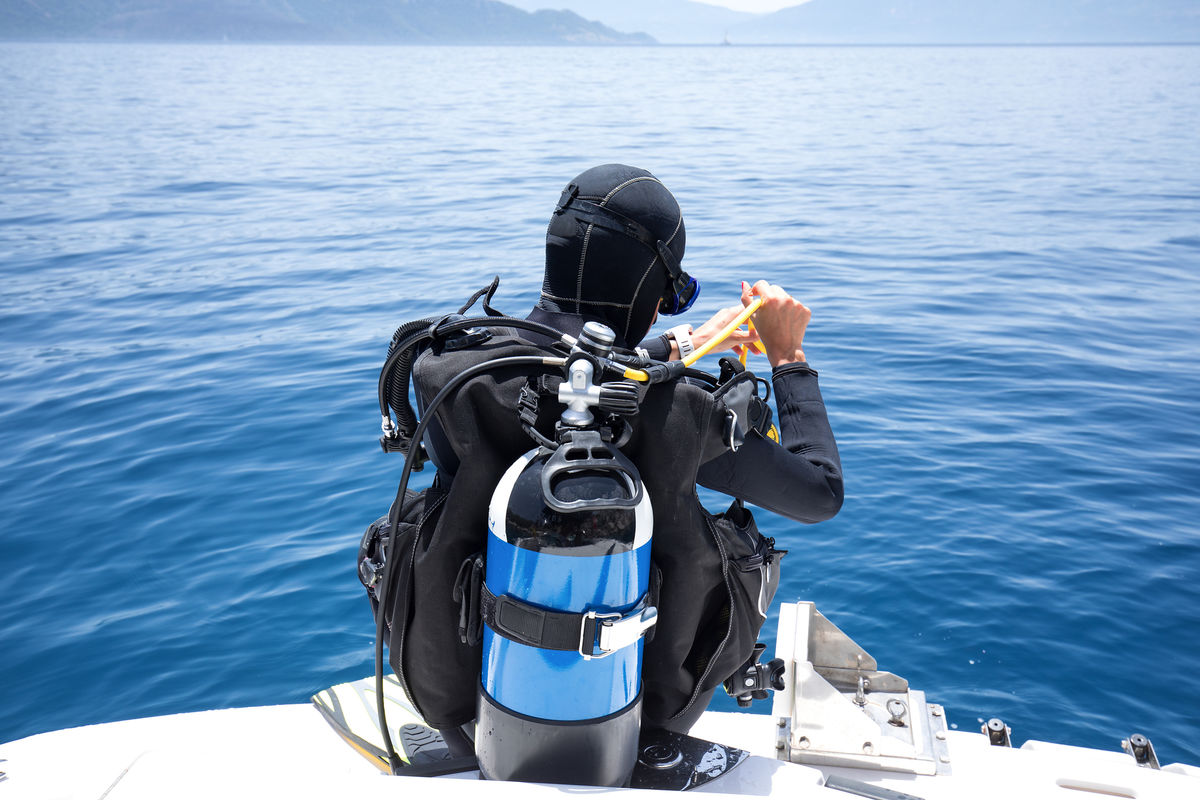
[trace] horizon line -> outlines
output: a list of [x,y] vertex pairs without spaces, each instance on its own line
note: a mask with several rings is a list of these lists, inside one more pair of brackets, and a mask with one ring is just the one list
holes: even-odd
[[751,42],[578,42],[435,42],[345,40],[341,41],[285,39],[138,39],[87,37],[63,38],[5,38],[0,35],[0,44],[77,44],[84,43],[138,45],[219,45],[342,46],[415,47],[538,47],[593,48],[615,47],[630,48],[712,47],[767,48],[810,47],[1104,47],[1135,47],[1200,46],[1200,40],[1193,41],[997,42]]

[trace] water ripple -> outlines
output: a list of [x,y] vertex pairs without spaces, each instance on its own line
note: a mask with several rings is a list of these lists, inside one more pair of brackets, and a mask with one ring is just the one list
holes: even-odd
[[[1162,759],[1200,762],[1190,685],[1200,659],[1200,484],[1199,215],[1200,48],[664,48],[650,49],[55,46],[0,45],[4,191],[0,201],[0,408],[5,536],[0,538],[8,700],[0,711],[0,741],[68,725],[221,706],[303,701],[313,690],[369,672],[372,623],[352,568],[359,534],[389,503],[401,465],[377,451],[376,369],[397,323],[445,311],[499,274],[498,307],[519,314],[538,296],[546,217],[564,181],[590,164],[619,160],[649,167],[673,188],[688,218],[688,268],[704,282],[697,319],[734,300],[740,279],[767,278],[797,292],[816,312],[805,346],[820,376],[846,470],[848,499],[836,520],[809,528],[760,514],[761,528],[791,550],[779,599],[810,598],[881,660],[945,706],[963,730],[992,715],[1011,721],[1018,735],[1111,749],[1133,729],[1152,735]],[[672,91],[647,92],[649,74]]]

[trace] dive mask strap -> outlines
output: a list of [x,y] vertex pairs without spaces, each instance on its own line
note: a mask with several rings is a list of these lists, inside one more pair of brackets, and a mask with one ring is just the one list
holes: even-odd
[[677,315],[685,312],[693,305],[699,294],[700,288],[698,282],[683,270],[679,261],[663,240],[656,240],[656,251],[666,267],[671,277],[673,295],[660,301],[659,310],[663,313],[669,315]]

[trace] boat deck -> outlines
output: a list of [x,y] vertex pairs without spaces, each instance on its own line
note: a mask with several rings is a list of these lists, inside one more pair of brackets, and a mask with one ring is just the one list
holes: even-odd
[[[305,704],[207,711],[103,724],[51,732],[0,745],[0,769],[7,774],[0,786],[2,800],[33,799],[144,800],[166,798],[319,798],[365,796],[440,797],[448,792],[447,780],[471,780],[469,791],[477,797],[497,800],[608,793],[661,794],[647,790],[559,787],[474,780],[477,772],[437,778],[395,777],[383,774],[351,748],[329,726],[313,705]],[[1032,741],[1017,749],[993,747],[982,734],[952,731],[947,734],[951,771],[948,775],[918,776],[867,770],[798,765],[775,759],[774,719],[765,715],[709,712],[696,724],[693,735],[747,749],[755,755],[728,774],[693,791],[717,795],[845,800],[856,795],[824,785],[829,778],[857,780],[896,793],[875,795],[900,800],[905,795],[933,800],[990,797],[1083,799],[1088,797],[1173,798],[1200,798],[1200,769],[1171,764],[1158,771],[1137,766],[1128,755]]]

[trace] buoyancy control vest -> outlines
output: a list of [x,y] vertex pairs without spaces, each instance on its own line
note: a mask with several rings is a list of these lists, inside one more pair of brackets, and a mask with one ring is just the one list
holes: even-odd
[[[705,707],[713,691],[749,659],[778,577],[778,564],[768,541],[759,536],[748,513],[737,504],[727,515],[709,515],[696,498],[695,483],[699,465],[728,449],[725,405],[702,387],[678,381],[646,386],[629,441],[620,448],[636,466],[654,510],[654,568],[659,584],[657,625],[643,646],[643,725],[685,731]],[[433,412],[458,464],[453,475],[439,473],[428,491],[401,515],[400,530],[392,532],[389,558],[400,571],[396,592],[385,609],[390,663],[418,712],[435,728],[452,728],[474,719],[482,649],[477,637],[463,634],[473,623],[472,598],[461,590],[463,573],[485,547],[490,495],[510,465],[532,446],[518,419],[519,398],[530,377],[527,368],[499,367],[466,380]],[[426,399],[468,368],[499,357],[546,353],[513,332],[494,328],[490,339],[459,351],[432,346],[414,363],[414,385]],[[547,401],[538,408],[537,428],[550,432],[563,407]]]

